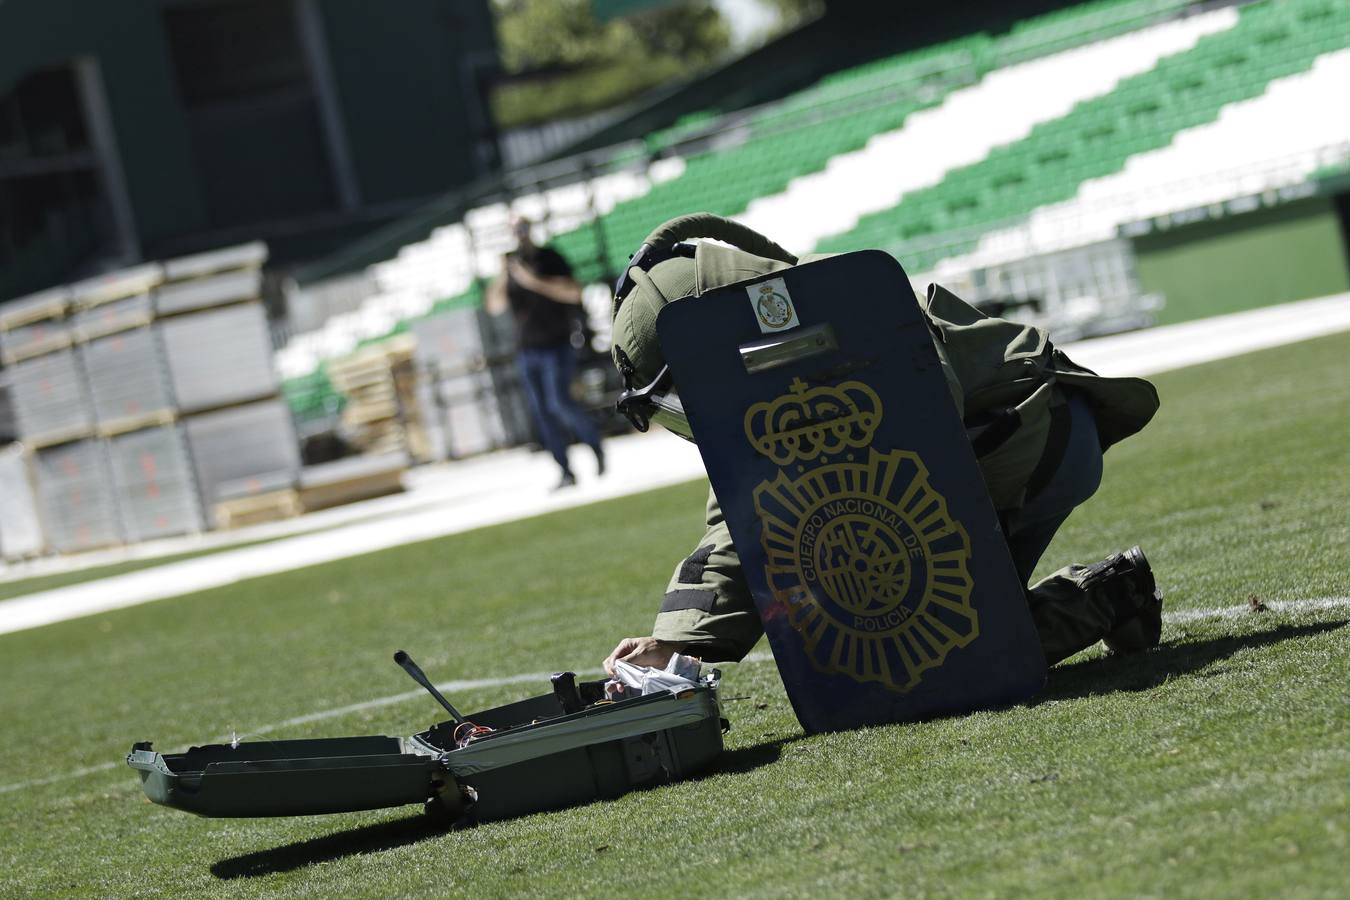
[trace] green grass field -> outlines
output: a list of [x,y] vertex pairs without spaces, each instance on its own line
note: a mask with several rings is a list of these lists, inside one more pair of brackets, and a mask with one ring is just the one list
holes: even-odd
[[[692,484],[0,637],[0,896],[429,896],[461,894],[776,896],[1343,896],[1350,853],[1349,605],[1331,604],[1170,621],[1156,652],[1118,659],[1091,650],[1054,669],[1043,695],[1023,706],[918,724],[803,738],[769,661],[725,667],[725,713],[733,724],[722,765],[705,776],[611,801],[448,833],[426,823],[416,808],[303,819],[209,821],[149,804],[121,759],[135,739],[171,750],[412,688],[389,656],[405,646],[437,681],[565,669],[593,670],[618,636],[645,633],[671,567],[699,535],[704,487]],[[1350,595],[1350,483],[1345,467],[1350,439],[1350,334],[1190,369],[1157,378],[1165,407],[1148,431],[1109,453],[1104,489],[1072,518],[1048,553],[1045,567],[1094,559],[1137,540],[1147,548],[1173,611]],[[412,733],[441,718],[431,699],[416,698],[268,732],[269,737]],[[545,690],[546,683],[457,692],[460,707],[479,708]]]

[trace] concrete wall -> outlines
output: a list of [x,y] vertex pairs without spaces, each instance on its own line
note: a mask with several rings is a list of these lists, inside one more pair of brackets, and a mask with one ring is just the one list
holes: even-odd
[[1138,275],[1144,292],[1163,292],[1167,302],[1158,319],[1162,324],[1265,306],[1271,304],[1350,291],[1350,273],[1341,226],[1331,199],[1318,197],[1216,220],[1171,228],[1134,239]]
[[204,228],[207,224],[206,207],[198,179],[187,121],[180,104],[161,23],[161,4],[155,0],[121,0],[91,3],[86,0],[8,0],[0,5],[0,91],[8,91],[27,71],[84,56],[98,58],[109,105],[113,112],[115,138],[140,237],[147,244],[180,233]]
[[473,132],[480,126],[470,106],[475,91],[467,75],[476,55],[480,60],[495,59],[495,36],[485,0],[399,0],[395,3],[372,3],[367,0],[320,0],[336,90],[339,97],[363,202],[375,203],[430,194],[471,179],[479,173]]
[[[264,202],[221,204],[239,192],[238,180],[248,179],[256,192],[276,194],[275,206],[304,188],[289,216],[323,207],[342,220],[340,205],[328,197],[328,180],[316,188],[314,171],[327,178],[331,148],[308,138],[320,134],[312,129],[297,137],[295,128],[279,122],[274,141],[264,134],[203,139],[201,123],[194,125],[182,106],[163,22],[163,10],[176,4],[162,0],[3,0],[0,4],[0,92],[7,91],[30,71],[84,57],[98,60],[136,229],[144,252],[153,257],[160,244],[276,212]],[[364,208],[400,201],[413,201],[457,187],[480,173],[474,139],[482,129],[472,108],[474,91],[464,78],[471,58],[495,66],[495,38],[487,0],[315,0],[324,33],[326,68],[339,109],[340,131],[354,171],[356,186],[352,221],[371,220]],[[236,163],[219,172],[221,158]]]

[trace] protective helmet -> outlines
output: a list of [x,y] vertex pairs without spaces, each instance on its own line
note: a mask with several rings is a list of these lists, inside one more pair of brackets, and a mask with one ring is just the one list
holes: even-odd
[[697,293],[694,246],[680,241],[695,238],[709,238],[723,241],[755,255],[795,264],[797,259],[777,244],[737,222],[708,213],[696,213],[669,220],[651,233],[632,257],[626,271],[616,285],[612,311],[612,355],[626,385],[616,407],[640,431],[646,431],[652,421],[692,441],[692,433],[659,344],[656,328],[658,312],[668,303]]

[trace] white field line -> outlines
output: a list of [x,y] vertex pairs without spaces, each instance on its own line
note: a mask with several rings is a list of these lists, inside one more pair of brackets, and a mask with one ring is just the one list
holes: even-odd
[[[654,434],[621,437],[607,442],[610,472],[604,478],[561,493],[546,493],[557,472],[550,459],[512,457],[509,466],[476,468],[474,478],[492,490],[434,508],[293,537],[0,601],[0,635],[185,594],[451,534],[694,479],[705,473],[696,448],[668,434]],[[1078,362],[1106,375],[1147,375],[1350,329],[1350,293],[1064,345],[1063,349]]]
[[1074,361],[1103,375],[1118,376],[1147,376],[1350,330],[1350,292],[1182,323],[1065,344],[1062,348]]
[[[1350,607],[1350,597],[1331,597],[1284,601],[1266,601],[1266,613],[1255,613],[1248,604],[1224,607],[1178,610],[1164,613],[1165,624],[1174,625],[1210,619],[1235,619],[1254,615],[1297,614]],[[254,728],[245,736],[250,737],[269,733],[295,726],[333,719],[426,697],[424,690],[413,690],[310,713]],[[546,681],[551,673],[538,672],[493,678],[449,681],[437,685],[438,690],[448,693],[526,683],[538,683]],[[121,760],[77,769],[60,774],[0,786],[0,795],[112,770],[124,765]],[[759,663],[773,660],[770,652],[760,651],[745,656],[741,663]],[[599,668],[576,673],[582,675],[598,675]],[[228,735],[213,739],[217,743],[229,740]]]
[[[1210,619],[1234,619],[1252,615],[1259,615],[1247,604],[1218,608],[1187,609],[1165,612],[1163,618],[1165,623],[1175,625]],[[1262,601],[1270,613],[1290,613],[1294,614],[1350,607],[1350,597],[1330,597],[1287,601]]]
[[[250,729],[245,736],[249,738],[292,727],[345,716],[419,699],[428,699],[427,692],[417,689],[302,715]],[[504,686],[520,683],[547,681],[551,673],[540,672],[492,678],[448,681],[437,685],[438,690],[447,693]],[[114,769],[125,764],[121,760],[82,768],[58,775],[0,786],[0,795],[24,789],[58,782]],[[208,740],[204,743],[221,743],[231,740],[231,735],[223,735]],[[173,752],[186,752],[185,748]]]
[[[485,493],[391,517],[378,519],[162,565],[0,601],[0,635],[302,568],[636,493],[695,479],[705,473],[696,447],[665,433],[621,437],[606,442],[608,469],[604,479],[585,479],[580,486],[552,493],[548,489],[558,476],[555,464],[541,455],[495,475],[501,478]],[[583,480],[587,470],[577,467]]]

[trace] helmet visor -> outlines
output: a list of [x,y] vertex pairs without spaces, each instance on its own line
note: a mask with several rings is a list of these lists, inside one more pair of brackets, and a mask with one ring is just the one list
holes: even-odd
[[638,431],[645,433],[653,422],[687,440],[694,441],[693,435],[667,364],[663,367],[654,380],[644,387],[625,390],[620,396],[616,405],[618,411],[625,416]]
[[694,438],[680,398],[672,384],[667,392],[653,394],[647,399],[651,407],[650,421],[661,426],[687,440],[693,442]]

